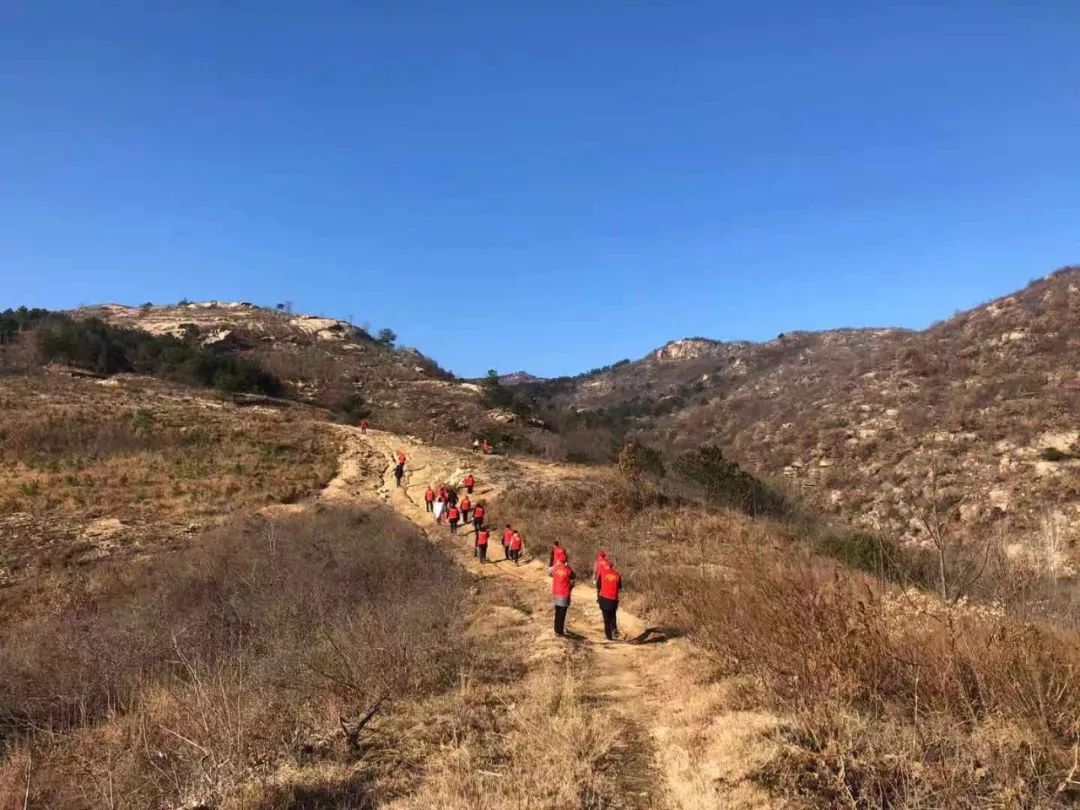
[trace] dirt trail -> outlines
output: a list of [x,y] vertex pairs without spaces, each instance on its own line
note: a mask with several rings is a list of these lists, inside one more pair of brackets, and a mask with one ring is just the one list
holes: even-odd
[[[472,528],[461,527],[457,536],[436,525],[424,506],[423,495],[429,483],[458,481],[471,470],[479,482],[472,501],[495,501],[492,517],[496,526],[514,516],[499,514],[497,498],[507,487],[592,475],[588,468],[550,464],[532,460],[488,457],[426,445],[411,439],[374,430],[362,437],[357,429],[341,428],[345,444],[337,475],[321,495],[324,500],[382,500],[415,524],[473,574],[512,580],[520,602],[529,606],[528,632],[535,636],[534,656],[565,656],[568,643],[580,654],[567,657],[588,686],[590,701],[619,728],[622,745],[617,761],[607,763],[634,806],[697,810],[708,808],[762,808],[771,806],[768,797],[748,780],[749,775],[771,757],[773,749],[766,737],[778,722],[771,716],[748,712],[733,712],[724,708],[724,687],[707,678],[708,666],[690,643],[652,627],[623,608],[619,611],[620,632],[635,643],[605,641],[602,620],[584,561],[578,561],[579,582],[567,622],[570,641],[554,636],[546,561],[528,556],[519,567],[502,560],[502,547],[495,539],[488,552],[494,561],[482,566],[473,556]],[[400,449],[407,454],[406,477],[399,489],[393,477],[393,461]],[[535,553],[547,555],[546,543]],[[543,538],[525,538],[541,545]]]

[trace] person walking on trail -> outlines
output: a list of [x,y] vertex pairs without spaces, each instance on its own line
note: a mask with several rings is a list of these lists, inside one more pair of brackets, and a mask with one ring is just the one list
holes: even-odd
[[552,595],[555,613],[554,618],[554,631],[557,636],[565,636],[565,622],[571,599],[571,594],[576,576],[571,567],[566,562],[559,562],[552,566],[549,571],[552,578]]
[[446,505],[445,499],[440,495],[434,504],[433,510],[435,522],[437,525],[441,521]]
[[472,445],[473,452],[480,452],[480,442],[479,438],[474,438]]
[[458,495],[455,489],[451,488],[448,491],[447,499],[449,504],[453,506],[457,506],[458,502]]
[[617,571],[612,563],[608,562],[599,575],[598,582],[598,602],[603,617],[605,637],[608,641],[615,641],[618,635],[617,622],[617,612],[621,587],[621,574]]
[[492,452],[492,446],[488,440],[484,439],[481,447],[483,455],[490,455]]
[[479,503],[473,510],[473,516],[474,530],[479,531],[484,525],[484,520],[486,513],[486,509],[483,503]]
[[400,463],[395,466],[394,475],[396,482],[397,487],[401,488],[401,482],[404,475],[404,463]]
[[510,551],[510,542],[513,536],[514,531],[510,523],[506,523],[502,536],[502,543],[504,551],[504,559],[510,559],[509,549]]
[[463,480],[463,484],[468,494],[473,494],[475,483],[475,478],[471,473],[467,473]]
[[462,522],[467,524],[469,522],[470,518],[469,514],[472,508],[472,503],[468,496],[465,496],[461,501],[459,507],[461,511]]
[[551,550],[549,557],[549,569],[558,563],[568,563],[568,558],[567,553],[559,541],[555,541]]
[[521,536],[518,532],[514,531],[509,542],[508,551],[508,557],[514,562],[515,566],[519,565],[520,556],[523,548],[524,542]]
[[360,420],[360,426],[361,434],[366,436],[369,424],[367,418]]
[[456,535],[460,516],[460,512],[456,505],[450,505],[447,515],[451,533]]
[[487,562],[487,552],[489,540],[489,532],[485,529],[481,529],[476,535],[476,543],[477,555],[482,565]]
[[426,507],[426,511],[430,513],[434,511],[434,505],[436,496],[435,492],[431,486],[428,486],[424,496]]

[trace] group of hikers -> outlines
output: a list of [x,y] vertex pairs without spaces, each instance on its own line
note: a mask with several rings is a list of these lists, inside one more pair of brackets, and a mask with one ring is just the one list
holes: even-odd
[[[424,494],[425,507],[437,524],[447,525],[451,534],[457,535],[459,526],[472,523],[474,554],[482,565],[487,563],[492,530],[487,521],[487,510],[484,501],[472,502],[476,481],[472,473],[467,473],[462,479],[460,487],[465,492],[459,496],[458,489],[445,483],[437,486],[429,485]],[[599,550],[593,566],[592,577],[604,623],[605,638],[610,641],[618,639],[617,612],[622,583],[622,577],[604,550]],[[552,582],[552,596],[554,607],[554,633],[559,636],[566,636],[565,623],[577,577],[576,573],[570,565],[568,551],[556,540],[549,555],[548,572]],[[507,522],[501,536],[504,561],[511,561],[518,567],[525,544],[520,532]],[[395,475],[400,485],[405,463],[404,453],[399,451]]]
[[[426,511],[432,514],[436,523],[448,525],[451,534],[457,534],[459,525],[468,525],[471,521],[473,528],[474,554],[482,564],[487,563],[492,530],[486,521],[486,505],[482,502],[473,504],[471,499],[475,485],[475,478],[470,472],[462,480],[461,487],[466,493],[460,497],[457,488],[442,483],[438,488],[429,485],[424,496]],[[524,545],[523,536],[507,523],[502,535],[503,559],[518,565]]]
[[[432,515],[436,523],[447,525],[451,534],[457,535],[460,526],[472,523],[474,554],[483,565],[487,563],[491,532],[487,519],[487,510],[483,501],[471,502],[477,482],[471,471],[463,477],[459,487],[444,484],[427,487],[424,497],[426,511]],[[604,624],[605,638],[610,641],[618,639],[617,614],[623,578],[603,549],[597,551],[592,572],[592,578]],[[556,539],[549,554],[548,573],[552,581],[551,593],[554,606],[554,631],[557,636],[566,636],[565,623],[577,577],[570,564],[567,550]],[[525,545],[522,535],[508,522],[502,533],[503,560],[519,565]],[[397,487],[401,487],[407,459],[403,451],[398,449],[394,471]],[[366,434],[367,424],[365,419],[361,424],[361,431]],[[483,452],[490,452],[490,444]],[[459,496],[458,488],[465,492]]]

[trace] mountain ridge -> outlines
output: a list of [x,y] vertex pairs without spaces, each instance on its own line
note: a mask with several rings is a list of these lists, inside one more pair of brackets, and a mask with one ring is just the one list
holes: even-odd
[[547,457],[577,460],[608,459],[622,440],[633,438],[656,446],[669,460],[704,443],[717,444],[749,470],[795,492],[809,504],[867,528],[918,540],[923,536],[916,504],[933,474],[956,496],[948,511],[964,532],[1009,532],[1031,544],[1049,522],[1062,525],[1070,544],[1078,543],[1080,442],[1074,419],[1080,407],[1080,372],[1071,358],[1080,357],[1080,267],[1067,267],[1032,282],[1025,288],[964,311],[919,331],[890,326],[787,332],[767,341],[722,341],[695,336],[673,340],[635,360],[624,360],[577,376],[541,379],[522,371],[498,377],[514,407],[492,405],[483,386],[461,380],[418,353],[385,345],[348,322],[272,310],[241,302],[184,302],[178,307],[128,307],[112,304],[78,310],[116,324],[176,333],[192,322],[205,340],[252,357],[292,383],[304,398],[326,404],[357,393],[383,422],[460,442],[486,432]]

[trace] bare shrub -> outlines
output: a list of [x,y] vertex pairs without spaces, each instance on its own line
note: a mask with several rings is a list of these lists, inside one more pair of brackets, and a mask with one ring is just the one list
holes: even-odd
[[[462,574],[411,529],[390,516],[354,510],[327,510],[310,517],[283,518],[273,524],[253,519],[215,531],[189,552],[155,559],[144,568],[117,569],[86,588],[63,615],[37,617],[10,629],[0,643],[0,734],[7,743],[32,751],[39,764],[34,795],[40,803],[74,808],[107,806],[95,784],[126,798],[116,806],[194,801],[215,802],[234,794],[255,773],[264,773],[286,759],[328,746],[342,754],[364,713],[380,699],[395,700],[447,687],[464,653],[461,631]],[[428,560],[421,568],[412,561],[422,553]]]
[[[1080,713],[1080,632],[1045,621],[1023,621],[998,606],[972,603],[971,596],[998,591],[995,582],[971,579],[968,564],[983,557],[960,556],[946,565],[947,602],[934,593],[940,585],[940,559],[936,553],[915,553],[883,538],[804,523],[767,521],[733,512],[712,512],[658,494],[636,513],[622,505],[622,485],[613,479],[508,493],[499,509],[510,507],[535,546],[559,538],[578,567],[589,564],[598,545],[618,558],[627,586],[626,599],[650,619],[687,634],[713,654],[720,672],[764,684],[751,698],[791,720],[781,733],[781,754],[755,774],[756,781],[797,806],[904,807],[1069,806]],[[1016,592],[1015,600],[1029,597],[1041,579]]]

